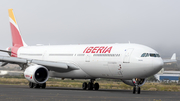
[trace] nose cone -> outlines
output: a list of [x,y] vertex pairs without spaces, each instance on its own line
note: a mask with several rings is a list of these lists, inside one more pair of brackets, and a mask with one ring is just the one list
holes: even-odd
[[153,60],[153,65],[154,71],[155,73],[159,72],[162,68],[164,64],[163,60],[161,59],[163,58],[156,58],[154,59]]

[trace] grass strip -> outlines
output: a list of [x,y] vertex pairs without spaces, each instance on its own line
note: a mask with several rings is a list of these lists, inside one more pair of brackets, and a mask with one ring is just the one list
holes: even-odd
[[[154,91],[180,91],[180,84],[174,83],[152,83],[146,82],[142,87],[141,85],[141,90]],[[89,82],[89,80],[73,80],[67,79],[63,80],[59,79],[51,78],[46,82],[48,88],[49,87],[63,87],[76,88],[80,88],[82,87],[82,83],[85,82]],[[134,87],[124,84],[123,82],[113,81],[102,79],[104,80],[98,80],[94,82],[98,82],[100,85],[100,89],[113,89],[128,90],[132,90],[133,88]],[[24,78],[0,78],[0,84],[11,85],[27,85],[27,87],[29,82]]]

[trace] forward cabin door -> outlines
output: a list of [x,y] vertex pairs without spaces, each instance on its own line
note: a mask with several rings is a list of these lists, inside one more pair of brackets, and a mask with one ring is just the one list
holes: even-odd
[[130,63],[130,58],[132,53],[134,49],[133,48],[130,48],[125,50],[126,51],[125,54],[123,61],[123,63]]

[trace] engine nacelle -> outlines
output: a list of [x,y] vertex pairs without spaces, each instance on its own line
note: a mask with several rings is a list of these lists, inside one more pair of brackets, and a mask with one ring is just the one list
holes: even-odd
[[146,80],[147,79],[142,79],[134,78],[136,79],[128,80],[121,80],[126,84],[132,86],[141,86],[145,84]]
[[49,76],[48,69],[46,67],[39,65],[32,65],[27,68],[26,69],[24,72],[24,76],[28,81],[38,84],[42,84],[46,82],[48,80]]

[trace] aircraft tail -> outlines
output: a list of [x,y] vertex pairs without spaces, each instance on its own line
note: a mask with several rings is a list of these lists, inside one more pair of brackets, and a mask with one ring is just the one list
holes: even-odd
[[9,14],[9,18],[11,30],[12,38],[12,43],[13,47],[16,47],[27,46],[27,45],[23,40],[21,36],[20,31],[17,24],[13,11],[13,9],[8,9]]

